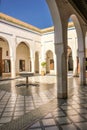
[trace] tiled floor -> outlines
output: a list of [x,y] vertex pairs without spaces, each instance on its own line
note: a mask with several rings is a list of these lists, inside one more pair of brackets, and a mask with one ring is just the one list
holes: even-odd
[[66,100],[61,99],[57,99],[57,91],[56,80],[56,76],[36,76],[34,77],[29,78],[30,82],[39,84],[39,86],[34,86],[30,85],[27,89],[27,87],[23,85],[18,87],[15,85],[26,82],[24,78],[20,79],[11,80],[3,81],[0,82],[0,130],[87,130],[87,86],[80,86],[79,79],[80,78],[72,78],[72,76],[68,76],[68,93],[70,94],[68,99]]

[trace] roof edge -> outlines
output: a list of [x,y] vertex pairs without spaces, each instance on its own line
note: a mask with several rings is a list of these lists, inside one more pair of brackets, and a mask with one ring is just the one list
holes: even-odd
[[38,28],[27,23],[12,17],[2,13],[0,13],[0,19],[7,20],[5,21],[11,22],[15,24],[19,25],[23,27],[25,27],[34,31],[36,31],[40,33],[41,33],[41,30]]
[[[31,30],[34,31],[38,32],[39,33],[43,33],[41,34],[54,31],[54,26],[42,29],[40,29],[32,25],[17,19],[2,13],[0,13],[0,19],[6,20],[7,21],[21,26]],[[68,23],[68,27],[71,28],[69,27],[74,27],[74,23],[72,21]]]

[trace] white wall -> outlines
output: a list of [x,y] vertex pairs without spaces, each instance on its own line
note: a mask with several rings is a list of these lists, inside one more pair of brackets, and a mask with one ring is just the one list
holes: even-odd
[[[32,61],[35,61],[35,52],[37,51],[39,54],[39,61],[41,64],[41,61],[46,60],[46,53],[49,49],[50,50],[53,52],[54,62],[54,64],[56,64],[55,55],[54,38],[54,31],[48,32],[41,34],[35,31],[30,30],[25,28],[9,22],[7,22],[3,20],[1,20],[0,23],[0,37],[6,38],[5,39],[8,41],[10,53],[10,57],[16,57],[16,49],[18,45],[22,42],[25,42],[29,48],[30,50],[30,57]],[[77,58],[77,53],[78,47],[76,31],[74,27],[70,27],[72,28],[68,28],[68,41],[67,45],[72,49],[72,52],[73,60],[76,56]],[[17,70],[19,69],[17,68],[16,68]],[[86,40],[87,42],[87,37]],[[87,49],[87,44],[86,47]],[[34,64],[33,66],[35,66]]]

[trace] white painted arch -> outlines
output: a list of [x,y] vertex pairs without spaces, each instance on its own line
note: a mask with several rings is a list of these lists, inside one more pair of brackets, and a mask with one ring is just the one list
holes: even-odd
[[55,43],[62,43],[63,39],[61,38],[63,38],[62,33],[63,35],[62,30],[62,24],[60,16],[60,12],[59,11],[55,0],[46,0],[50,10],[52,18],[54,24],[54,28],[55,32],[54,30],[55,36]]
[[77,34],[78,46],[79,51],[84,51],[84,46],[83,35],[81,27],[80,22],[77,16],[75,15],[77,14],[71,14],[70,18],[71,18],[73,22],[76,29]]

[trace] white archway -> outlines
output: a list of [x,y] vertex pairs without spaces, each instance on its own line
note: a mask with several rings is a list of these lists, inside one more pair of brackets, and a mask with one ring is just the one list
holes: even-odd
[[[54,42],[55,50],[56,58],[56,62],[57,78],[57,86],[58,98],[67,98],[67,43],[66,45],[67,41],[67,28],[66,21],[67,23],[67,18],[66,18],[64,22],[61,21],[64,19],[62,18],[67,16],[64,16],[63,15],[65,12],[62,11],[62,7],[64,7],[61,5],[64,5],[63,1],[59,0],[60,1],[52,0],[47,0],[48,5],[51,13],[54,25],[54,33],[55,37]],[[61,14],[62,12],[62,15]]]
[[31,68],[30,61],[30,49],[25,42],[20,42],[17,47],[16,50],[16,73],[18,73],[22,71],[30,71],[30,66]]
[[77,57],[77,61],[76,61],[78,64],[78,56],[79,58],[79,65],[76,66],[80,66],[80,71],[79,69],[80,75],[80,80],[81,84],[85,84],[86,82],[86,80],[85,77],[86,79],[85,74],[85,65],[84,67],[85,61],[85,46],[84,37],[81,26],[80,22],[78,18],[75,14],[71,14],[70,18],[71,18],[74,24],[77,34],[77,42],[78,48]]
[[11,68],[10,54],[10,50],[8,41],[3,37],[0,37],[0,76],[6,76],[6,77],[10,76]]
[[73,68],[73,74],[72,72],[73,76],[78,76],[78,67],[77,63],[78,59],[77,53],[78,47],[78,42],[77,37],[78,39],[76,29],[74,25],[74,23],[71,18],[71,16],[68,23],[67,32],[67,45],[68,43],[67,47],[68,46],[71,48],[72,52]]
[[62,24],[60,16],[60,11],[59,13],[58,7],[55,0],[46,0],[51,13],[52,19],[54,24],[54,28],[55,32],[54,30],[55,38],[55,43],[53,44],[62,43],[63,39],[62,26]]
[[77,33],[78,47],[79,51],[84,51],[84,46],[83,35],[80,23],[78,17],[74,14],[73,14],[69,17],[71,18],[73,22]]
[[54,70],[54,65],[53,52],[50,50],[49,49],[46,53],[46,73],[51,73],[52,70]]

